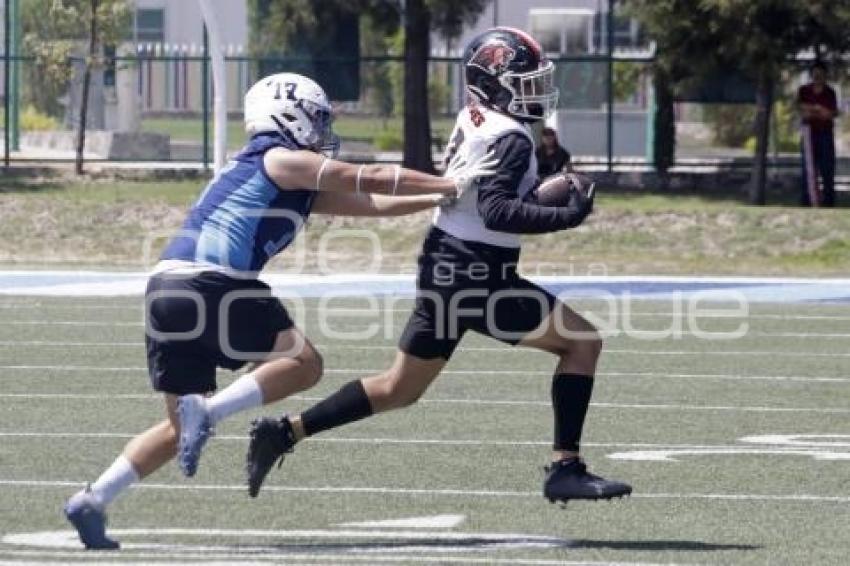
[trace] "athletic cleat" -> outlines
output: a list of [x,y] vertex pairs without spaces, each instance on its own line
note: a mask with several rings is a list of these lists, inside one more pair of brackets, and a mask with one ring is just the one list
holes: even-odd
[[546,469],[547,473],[543,490],[544,497],[552,503],[559,501],[565,502],[574,499],[596,500],[617,498],[631,494],[632,488],[626,483],[608,480],[588,472],[585,463],[577,458],[568,458],[553,463]]
[[118,542],[107,537],[105,533],[106,523],[106,517],[102,505],[99,504],[88,486],[85,490],[71,497],[64,506],[63,511],[68,521],[74,526],[83,545],[90,550],[112,550],[121,547]]
[[204,397],[197,394],[192,394],[179,397],[177,410],[180,426],[180,431],[178,449],[178,464],[183,474],[187,477],[195,476],[203,447],[208,440],[214,433]]
[[249,448],[246,457],[246,468],[250,497],[257,497],[262,483],[276,461],[280,460],[278,467],[282,464],[284,455],[291,452],[296,442],[293,430],[289,419],[285,416],[280,419],[265,418],[253,420],[251,429]]

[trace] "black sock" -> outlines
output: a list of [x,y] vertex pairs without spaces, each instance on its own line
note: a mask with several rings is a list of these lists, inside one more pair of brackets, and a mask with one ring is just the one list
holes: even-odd
[[373,414],[371,405],[360,379],[346,384],[336,392],[310,408],[301,415],[301,419],[306,437],[320,432],[362,419]]
[[554,414],[554,442],[553,446],[554,450],[578,451],[584,422],[591,396],[594,380],[592,376],[564,373],[566,374],[556,374],[553,378],[551,391]]

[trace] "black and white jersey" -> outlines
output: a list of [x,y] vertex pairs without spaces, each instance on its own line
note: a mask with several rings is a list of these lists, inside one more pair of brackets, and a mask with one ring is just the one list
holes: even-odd
[[[508,116],[481,106],[471,106],[460,110],[447,149],[447,159],[462,147],[473,161],[495,147],[500,163],[497,175],[469,188],[452,207],[437,208],[433,222],[441,230],[463,240],[479,242],[502,247],[520,248],[520,240],[517,234],[488,227],[487,218],[481,214],[479,205],[484,192],[490,189],[494,179],[501,185],[507,183],[514,186],[507,187],[515,198],[523,199],[533,190],[537,179],[537,166],[532,135],[528,126]],[[526,154],[525,147],[531,148]]]
[[449,146],[448,156],[457,151],[466,151],[473,160],[491,151],[499,163],[495,175],[482,178],[479,183],[466,190],[455,205],[439,209],[435,214],[434,226],[449,235],[465,241],[481,243],[505,249],[519,250],[520,244],[519,234],[540,234],[573,228],[581,222],[590,210],[579,210],[572,206],[547,206],[539,204],[532,196],[537,182],[537,162],[530,130],[527,125],[501,113],[481,107],[469,107],[460,112]]

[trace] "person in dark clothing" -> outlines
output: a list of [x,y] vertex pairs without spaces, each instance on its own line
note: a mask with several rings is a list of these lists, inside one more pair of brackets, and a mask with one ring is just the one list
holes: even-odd
[[[835,205],[834,175],[835,171],[835,152],[833,122],[838,113],[836,92],[826,83],[827,68],[822,62],[816,62],[811,69],[812,82],[799,88],[796,102],[801,116],[801,145],[802,161],[801,206],[822,206],[831,207]],[[822,181],[822,191],[818,184],[819,175]]]
[[552,128],[546,127],[542,129],[541,140],[541,144],[536,153],[538,178],[542,180],[556,173],[563,172],[572,172],[571,155],[565,148],[560,145],[556,131]]

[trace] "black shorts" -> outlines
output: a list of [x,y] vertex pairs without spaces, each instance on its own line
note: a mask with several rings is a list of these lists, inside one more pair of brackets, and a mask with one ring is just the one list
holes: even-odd
[[554,308],[556,299],[551,293],[518,275],[516,270],[519,250],[460,240],[433,226],[426,239],[420,256],[415,308],[400,338],[399,348],[406,353],[424,359],[443,358],[448,360],[465,332],[471,330],[512,345],[516,344],[532,331],[537,330]]
[[179,395],[210,392],[216,389],[216,367],[237,370],[249,361],[258,361],[272,350],[278,333],[292,328],[294,324],[281,303],[272,294],[267,284],[254,279],[237,279],[218,272],[208,271],[192,275],[158,274],[151,277],[147,285],[145,314],[147,359],[150,379],[155,390]]

